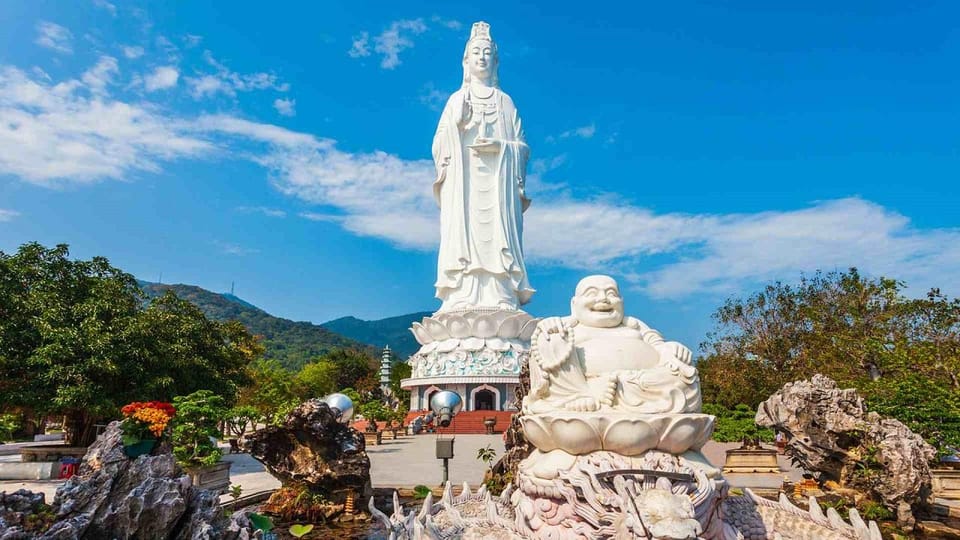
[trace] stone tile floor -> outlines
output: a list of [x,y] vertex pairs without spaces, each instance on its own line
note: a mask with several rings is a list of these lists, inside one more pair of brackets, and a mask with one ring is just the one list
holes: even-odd
[[[371,461],[371,476],[374,487],[399,487],[411,488],[417,485],[439,486],[442,478],[442,461],[435,458],[435,434],[402,437],[401,439],[384,441],[381,445],[368,447],[367,451]],[[502,435],[457,435],[454,445],[454,457],[450,462],[450,480],[457,485],[466,481],[472,486],[477,486],[481,481],[487,465],[476,459],[478,449],[490,446],[501,456],[504,450]],[[233,463],[231,470],[231,483],[242,485],[244,496],[280,487],[279,481],[266,472],[263,466],[247,454],[227,454],[229,447],[224,445],[224,459]],[[0,482],[0,491],[10,492],[23,489],[45,493],[47,502],[52,501],[56,489],[64,480],[28,481],[9,480]],[[739,443],[718,443],[710,441],[703,449],[703,453],[714,466],[722,467],[726,450],[738,447]],[[800,471],[792,467],[785,455],[777,457],[785,475],[793,481],[800,479]],[[3,456],[3,460],[19,458],[12,456]],[[224,495],[223,500],[230,500],[230,495]]]

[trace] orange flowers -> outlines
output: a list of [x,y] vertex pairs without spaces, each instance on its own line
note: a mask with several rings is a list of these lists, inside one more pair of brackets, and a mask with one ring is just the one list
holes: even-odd
[[125,435],[140,440],[145,439],[149,433],[157,438],[161,437],[166,429],[168,424],[176,413],[175,409],[170,403],[155,401],[148,402],[133,402],[123,407],[121,411],[125,418],[121,425]]

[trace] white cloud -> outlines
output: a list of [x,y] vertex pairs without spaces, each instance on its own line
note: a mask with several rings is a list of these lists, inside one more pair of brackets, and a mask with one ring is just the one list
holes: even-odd
[[422,19],[413,19],[411,20],[400,20],[392,22],[389,28],[373,39],[375,44],[374,51],[382,55],[381,67],[385,69],[393,69],[401,64],[399,54],[405,50],[415,46],[411,36],[422,34],[428,29]]
[[[355,234],[379,238],[409,249],[434,250],[438,240],[438,212],[430,189],[435,173],[431,159],[408,160],[386,152],[354,153],[341,150],[333,140],[228,115],[209,115],[196,118],[175,118],[151,103],[125,103],[106,96],[109,87],[94,76],[54,83],[14,68],[0,67],[0,172],[40,185],[128,178],[135,171],[159,171],[164,161],[229,156],[260,164],[277,190],[317,207],[299,214],[304,219],[331,222]],[[960,291],[960,229],[917,229],[903,214],[862,199],[850,198],[814,203],[798,209],[741,214],[660,213],[621,201],[614,196],[578,200],[565,191],[534,190],[528,185],[535,202],[525,216],[525,243],[530,260],[538,264],[553,264],[590,272],[607,272],[624,277],[629,284],[657,298],[683,298],[701,294],[728,294],[775,278],[794,279],[800,272],[856,266],[868,274],[898,277],[919,289],[935,285],[955,294]],[[531,162],[531,181],[563,165],[563,154]],[[223,242],[220,250],[238,255],[256,252],[249,248]],[[279,218],[284,211],[254,206],[245,210]],[[104,90],[92,94],[93,84]]]
[[442,91],[436,88],[432,82],[429,82],[422,87],[419,98],[420,102],[435,111],[441,111],[450,95],[450,93]]
[[280,82],[275,75],[263,72],[244,74],[231,71],[226,65],[214,58],[211,52],[208,50],[204,52],[204,57],[208,64],[216,69],[216,74],[206,74],[196,77],[186,77],[185,79],[191,90],[191,95],[196,99],[201,99],[205,97],[212,97],[220,93],[234,98],[237,92],[247,92],[257,90],[271,89],[282,92],[289,91],[289,84]]
[[167,59],[170,63],[176,63],[180,61],[179,49],[171,40],[162,35],[156,37],[155,41],[156,45],[166,53]]
[[431,22],[438,24],[447,28],[451,30],[458,30],[462,28],[462,24],[460,21],[451,19],[445,19],[437,15],[431,16]]
[[547,142],[553,142],[557,139],[565,139],[573,137],[576,137],[584,139],[591,139],[596,133],[596,127],[594,123],[591,124],[564,131],[559,136],[555,137],[551,136],[547,137]]
[[153,73],[149,74],[144,77],[144,87],[148,92],[175,87],[179,78],[179,72],[174,66],[162,66],[155,69]]
[[[426,32],[428,28],[422,18],[393,21],[388,28],[373,38],[375,52],[381,55],[381,67],[385,69],[394,69],[402,63],[398,55],[405,50],[415,46],[412,37]],[[348,53],[349,57],[356,58],[370,56],[369,37],[369,32],[363,32],[353,38],[352,45]]]
[[143,47],[139,46],[122,46],[121,49],[124,55],[128,59],[136,59],[142,56],[145,52]]
[[202,36],[190,34],[185,34],[183,37],[184,46],[189,49],[198,46],[202,42],[203,38]]
[[348,55],[353,58],[367,57],[371,54],[369,48],[369,32],[361,32],[361,34],[353,38],[351,48],[348,52]]
[[107,90],[107,86],[113,82],[113,77],[119,73],[118,63],[115,58],[108,56],[101,56],[96,64],[91,68],[82,74],[81,80],[89,89],[93,94],[104,94]]
[[73,52],[71,43],[72,37],[72,33],[66,28],[60,25],[47,21],[41,21],[36,25],[37,36],[34,43],[64,54],[70,54]]
[[268,217],[281,218],[286,217],[287,213],[283,210],[266,207],[262,206],[252,207],[241,206],[236,208],[236,212],[247,213],[254,213],[261,214]]
[[[907,217],[860,198],[850,198],[817,203],[799,210],[742,214],[656,214],[644,209],[602,201],[548,204],[539,212],[530,212],[526,239],[532,257],[593,271],[611,267],[629,276],[635,285],[654,297],[681,298],[705,292],[727,294],[772,279],[793,279],[802,272],[856,266],[875,275],[886,275],[907,280],[909,284],[922,288],[937,285],[960,291],[960,276],[942,272],[946,268],[960,268],[960,229],[919,230],[912,227]],[[571,239],[547,232],[566,228],[578,231]],[[645,258],[655,255],[668,255],[666,262],[646,263]],[[639,264],[653,267],[636,271]]]
[[108,11],[112,16],[116,16],[117,12],[117,9],[115,5],[105,0],[92,0],[95,7]]
[[292,99],[283,99],[279,98],[274,101],[273,105],[276,110],[280,114],[284,116],[295,116],[296,112],[295,109],[296,101]]
[[20,213],[16,211],[7,209],[0,209],[0,222],[7,222],[12,220],[20,215]]
[[245,247],[235,243],[216,241],[213,243],[219,248],[220,252],[228,255],[243,256],[259,253],[259,249]]
[[[114,101],[102,95],[87,96],[93,89],[80,80],[69,80],[56,84],[32,78],[18,68],[0,66],[0,173],[14,175],[34,184],[87,183],[110,178],[121,179],[133,171],[159,171],[159,161],[208,153],[215,148],[211,143],[188,132],[181,121],[158,113],[153,106]],[[91,75],[87,79],[98,85],[103,81]],[[88,73],[97,73],[96,67]]]

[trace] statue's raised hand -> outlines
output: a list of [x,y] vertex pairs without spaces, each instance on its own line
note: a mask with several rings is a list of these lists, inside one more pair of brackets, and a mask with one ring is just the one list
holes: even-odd
[[573,353],[574,348],[572,340],[568,340],[568,335],[561,318],[557,317],[551,317],[541,321],[538,325],[539,332],[536,339],[540,366],[547,371],[553,371],[563,364]]

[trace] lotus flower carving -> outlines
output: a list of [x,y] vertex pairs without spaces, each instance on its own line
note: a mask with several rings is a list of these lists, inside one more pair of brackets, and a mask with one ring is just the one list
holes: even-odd
[[526,414],[521,417],[524,432],[528,440],[542,452],[560,449],[570,454],[581,455],[596,451],[605,450],[628,456],[639,455],[649,450],[659,450],[677,454],[690,450],[698,450],[709,440],[714,428],[714,417],[706,414],[662,414],[640,415],[603,411],[594,413],[579,412],[539,414]]

